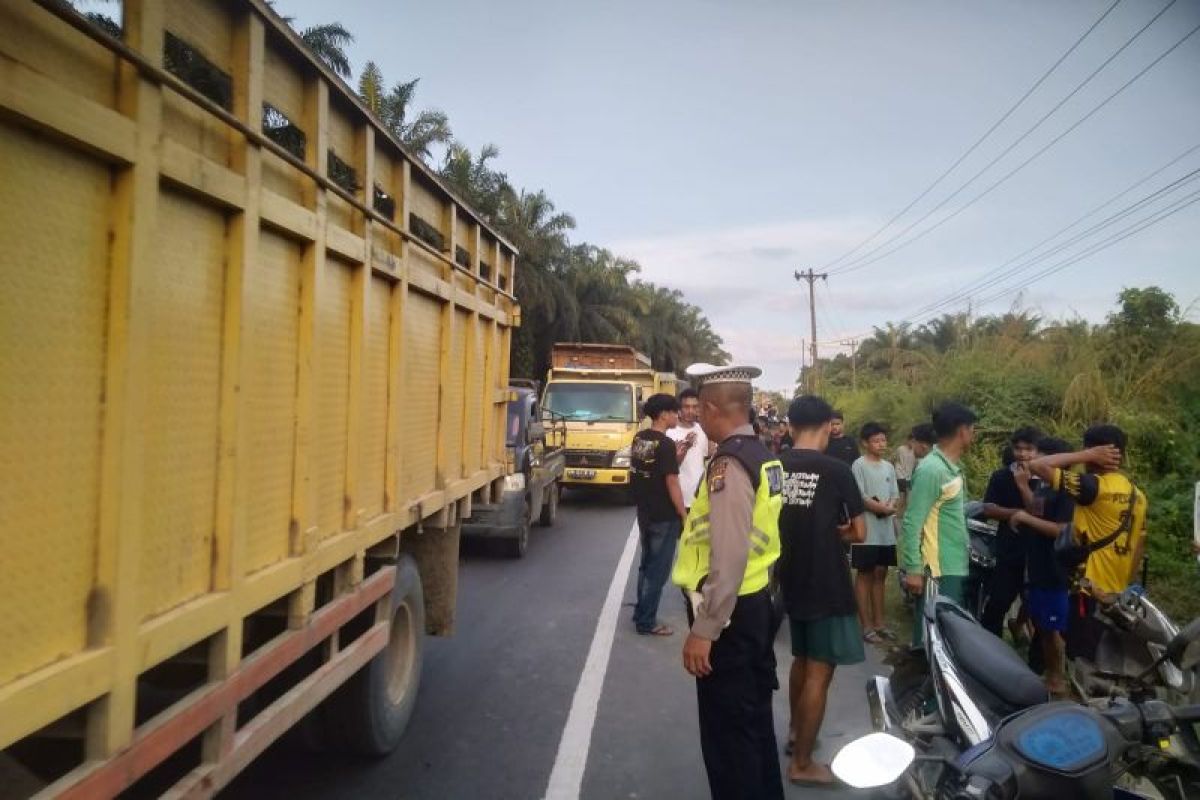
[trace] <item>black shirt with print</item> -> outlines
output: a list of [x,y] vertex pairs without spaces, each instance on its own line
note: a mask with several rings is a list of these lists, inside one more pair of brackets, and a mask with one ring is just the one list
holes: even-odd
[[679,519],[667,489],[666,480],[668,475],[678,475],[679,469],[674,442],[664,433],[649,429],[639,432],[634,438],[631,449],[631,489],[636,502],[639,521],[645,523],[661,522]]
[[856,614],[857,610],[845,551],[837,527],[840,515],[851,519],[865,512],[863,498],[849,466],[839,459],[808,449],[789,449],[778,455],[784,469],[783,506],[780,517],[781,555],[777,569],[789,616],[799,621]]

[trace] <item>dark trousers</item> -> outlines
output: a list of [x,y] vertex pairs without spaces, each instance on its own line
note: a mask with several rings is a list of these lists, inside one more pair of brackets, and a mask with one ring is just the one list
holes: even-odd
[[637,599],[633,617],[636,629],[644,633],[653,630],[657,623],[657,614],[663,588],[670,573],[678,540],[682,529],[681,520],[674,519],[669,521],[655,522],[639,521],[641,556],[637,585]]
[[739,597],[729,624],[714,643],[710,655],[712,674],[696,679],[701,748],[713,800],[783,800],[783,789],[772,712],[772,696],[778,685],[773,644],[774,614],[768,591]]
[[998,560],[986,590],[987,594],[980,620],[980,625],[998,637],[1002,636],[1003,622],[1009,610],[1020,594],[1024,584],[1025,568],[1023,561],[1004,561]]

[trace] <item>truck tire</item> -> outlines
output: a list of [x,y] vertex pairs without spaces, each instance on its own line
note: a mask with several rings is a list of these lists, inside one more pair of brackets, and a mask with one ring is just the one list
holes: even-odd
[[519,559],[524,557],[527,553],[532,521],[532,512],[530,506],[530,500],[527,494],[522,518],[517,527],[517,534],[502,541],[504,552],[510,558]]
[[540,513],[539,521],[540,525],[547,527],[551,526],[555,523],[560,492],[560,483],[556,481],[546,488],[544,492],[543,502]]
[[386,755],[397,746],[409,723],[417,697],[423,661],[425,614],[422,585],[416,564],[409,555],[401,555],[396,563],[396,582],[393,590],[391,628],[388,646],[331,695],[325,705],[326,741],[347,752],[376,757]]

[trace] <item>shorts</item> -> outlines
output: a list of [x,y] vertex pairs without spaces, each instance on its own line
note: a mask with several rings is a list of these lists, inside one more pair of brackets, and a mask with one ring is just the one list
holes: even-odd
[[1026,603],[1026,609],[1035,626],[1039,630],[1045,630],[1063,633],[1067,630],[1069,607],[1067,589],[1058,589],[1036,588],[1027,588]]
[[893,567],[897,565],[896,545],[853,544],[851,550],[851,566],[857,570],[871,570],[877,567]]
[[793,657],[804,658],[835,665],[849,665],[864,662],[865,656],[861,629],[856,615],[826,617],[812,620],[789,619]]

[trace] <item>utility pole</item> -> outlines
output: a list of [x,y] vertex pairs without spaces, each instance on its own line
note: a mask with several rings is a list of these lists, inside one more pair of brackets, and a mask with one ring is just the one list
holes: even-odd
[[795,271],[794,276],[798,282],[802,280],[808,282],[809,296],[811,344],[811,370],[809,382],[809,392],[815,394],[819,387],[819,366],[817,348],[817,339],[815,309],[815,283],[816,279],[827,280],[828,273],[816,273],[810,267],[806,272]]
[[839,344],[850,347],[850,352],[852,364],[852,391],[856,391],[856,359],[858,339],[850,338],[851,339],[840,340]]

